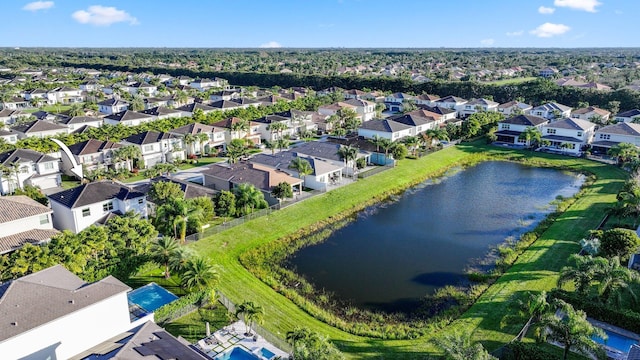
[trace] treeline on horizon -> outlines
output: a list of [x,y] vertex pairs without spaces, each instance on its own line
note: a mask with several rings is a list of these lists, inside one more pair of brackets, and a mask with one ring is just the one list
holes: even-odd
[[331,87],[339,87],[345,89],[363,89],[420,94],[426,93],[441,96],[453,95],[467,99],[485,97],[503,103],[517,99],[522,99],[536,106],[549,101],[553,101],[576,108],[580,102],[598,106],[606,106],[612,101],[620,101],[620,111],[640,108],[640,93],[626,89],[621,89],[607,92],[580,88],[559,86],[549,80],[539,79],[519,84],[505,85],[497,85],[488,83],[451,81],[434,81],[423,83],[417,83],[405,78],[348,76],[335,76],[271,73],[202,71],[180,68],[176,69],[172,68],[149,66],[138,66],[107,64],[72,62],[62,61],[60,65],[68,67],[81,67],[101,70],[139,73],[146,72],[157,74],[165,73],[172,76],[187,76],[195,78],[205,78],[220,77],[228,80],[230,84],[241,86],[254,86],[266,88],[277,86],[287,88],[296,86],[309,87],[317,91]]

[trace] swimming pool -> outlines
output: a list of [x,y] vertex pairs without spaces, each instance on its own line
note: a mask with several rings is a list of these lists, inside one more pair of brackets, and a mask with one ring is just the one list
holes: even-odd
[[637,339],[630,338],[621,334],[604,329],[603,330],[606,334],[608,338],[606,341],[596,336],[592,338],[595,342],[620,351],[624,353],[628,353],[631,346],[638,343]]
[[253,354],[247,351],[240,347],[234,347],[232,350],[222,354],[215,357],[215,360],[260,360],[260,358]]
[[159,308],[178,299],[178,297],[155,283],[151,283],[132,291],[127,294],[129,302],[139,306],[148,312],[153,312]]

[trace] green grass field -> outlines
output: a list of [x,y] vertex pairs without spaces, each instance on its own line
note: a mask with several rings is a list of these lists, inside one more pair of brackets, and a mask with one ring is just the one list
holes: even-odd
[[536,79],[536,77],[526,77],[522,78],[516,78],[499,80],[488,82],[488,84],[497,85],[513,85],[520,84],[522,83],[531,81]]
[[359,181],[355,183],[254,220],[193,244],[193,248],[223,268],[219,290],[236,303],[249,299],[264,307],[266,316],[264,327],[279,336],[300,325],[328,336],[351,359],[423,359],[438,352],[429,342],[433,334],[414,340],[386,340],[358,337],[336,329],[312,317],[249,273],[238,261],[239,255],[248,249],[273,241],[370,201],[371,199],[420,182],[426,178],[440,173],[446,168],[472,160],[496,158],[519,160],[533,165],[558,166],[593,173],[599,178],[586,189],[584,195],[559,217],[543,236],[521,255],[513,267],[482,295],[478,301],[459,319],[442,331],[457,331],[468,334],[492,351],[512,339],[521,326],[500,328],[500,320],[507,311],[506,300],[516,292],[549,290],[553,288],[560,268],[565,265],[567,257],[579,249],[578,242],[588,230],[596,227],[603,218],[605,210],[615,199],[616,194],[626,178],[626,174],[617,168],[587,160],[470,144],[448,148],[416,160],[401,160],[396,168]]

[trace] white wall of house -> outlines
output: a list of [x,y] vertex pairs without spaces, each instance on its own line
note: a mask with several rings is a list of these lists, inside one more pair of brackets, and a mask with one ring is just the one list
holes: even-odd
[[122,104],[120,105],[111,106],[103,105],[99,105],[99,112],[110,115],[116,113],[129,109],[127,104]]
[[[67,359],[132,328],[129,316],[127,294],[123,292],[25,332],[19,335],[0,342],[0,353],[3,359],[37,360],[46,359],[58,360]],[[74,307],[71,303],[67,306]]]
[[70,133],[68,128],[63,129],[54,130],[46,131],[35,132],[25,133],[17,132],[19,138],[21,139],[29,137],[34,137],[39,138],[41,139],[47,137],[51,137],[60,134],[66,134]]
[[1,236],[7,236],[34,229],[53,229],[53,225],[51,215],[51,213],[44,213],[46,214],[36,215],[4,223],[0,223],[0,232]]
[[638,136],[627,135],[615,134],[610,134],[604,133],[600,131],[596,131],[594,136],[593,141],[610,141],[620,143],[630,143],[636,146],[640,146],[640,137]]
[[[30,162],[26,162],[20,163],[17,179],[15,174],[7,175],[0,174],[0,189],[2,194],[12,193],[17,187],[16,181],[19,181],[21,188],[28,184],[39,186],[43,189],[48,189],[59,185],[61,181],[60,178],[60,169],[58,159],[54,161],[42,162],[37,164]],[[35,175],[40,175],[32,179],[30,178]]]
[[368,129],[366,129],[358,128],[358,135],[368,139],[373,139],[376,135],[380,137],[380,138],[384,138],[389,140],[393,140],[394,139],[394,135],[398,135],[396,133],[379,131]]
[[50,205],[54,213],[53,222],[55,228],[59,230],[68,230],[77,233],[92,225],[109,213],[117,211],[124,213],[128,211],[132,211],[146,218],[147,214],[146,197],[140,197],[124,201],[117,199],[108,200],[71,209],[55,201],[50,201]]

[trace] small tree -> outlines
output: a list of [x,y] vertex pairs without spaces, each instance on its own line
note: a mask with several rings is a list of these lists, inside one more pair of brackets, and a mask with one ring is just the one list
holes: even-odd
[[236,198],[234,192],[222,190],[214,198],[214,203],[215,213],[225,218],[234,216],[236,212]]
[[629,229],[615,228],[603,232],[600,238],[600,255],[609,258],[617,256],[624,260],[628,258],[637,251],[640,244],[640,240],[635,231]]
[[168,201],[179,199],[183,199],[185,195],[181,188],[179,184],[169,181],[158,181],[152,185],[148,195],[149,196],[149,200],[157,205],[161,205]]
[[392,149],[392,154],[394,159],[398,160],[402,160],[403,159],[407,156],[408,152],[407,148],[404,144],[396,143],[395,143]]
[[280,182],[279,184],[274,187],[273,188],[271,194],[276,198],[282,201],[283,199],[288,198],[292,198],[293,196],[292,186],[289,183],[285,182]]

